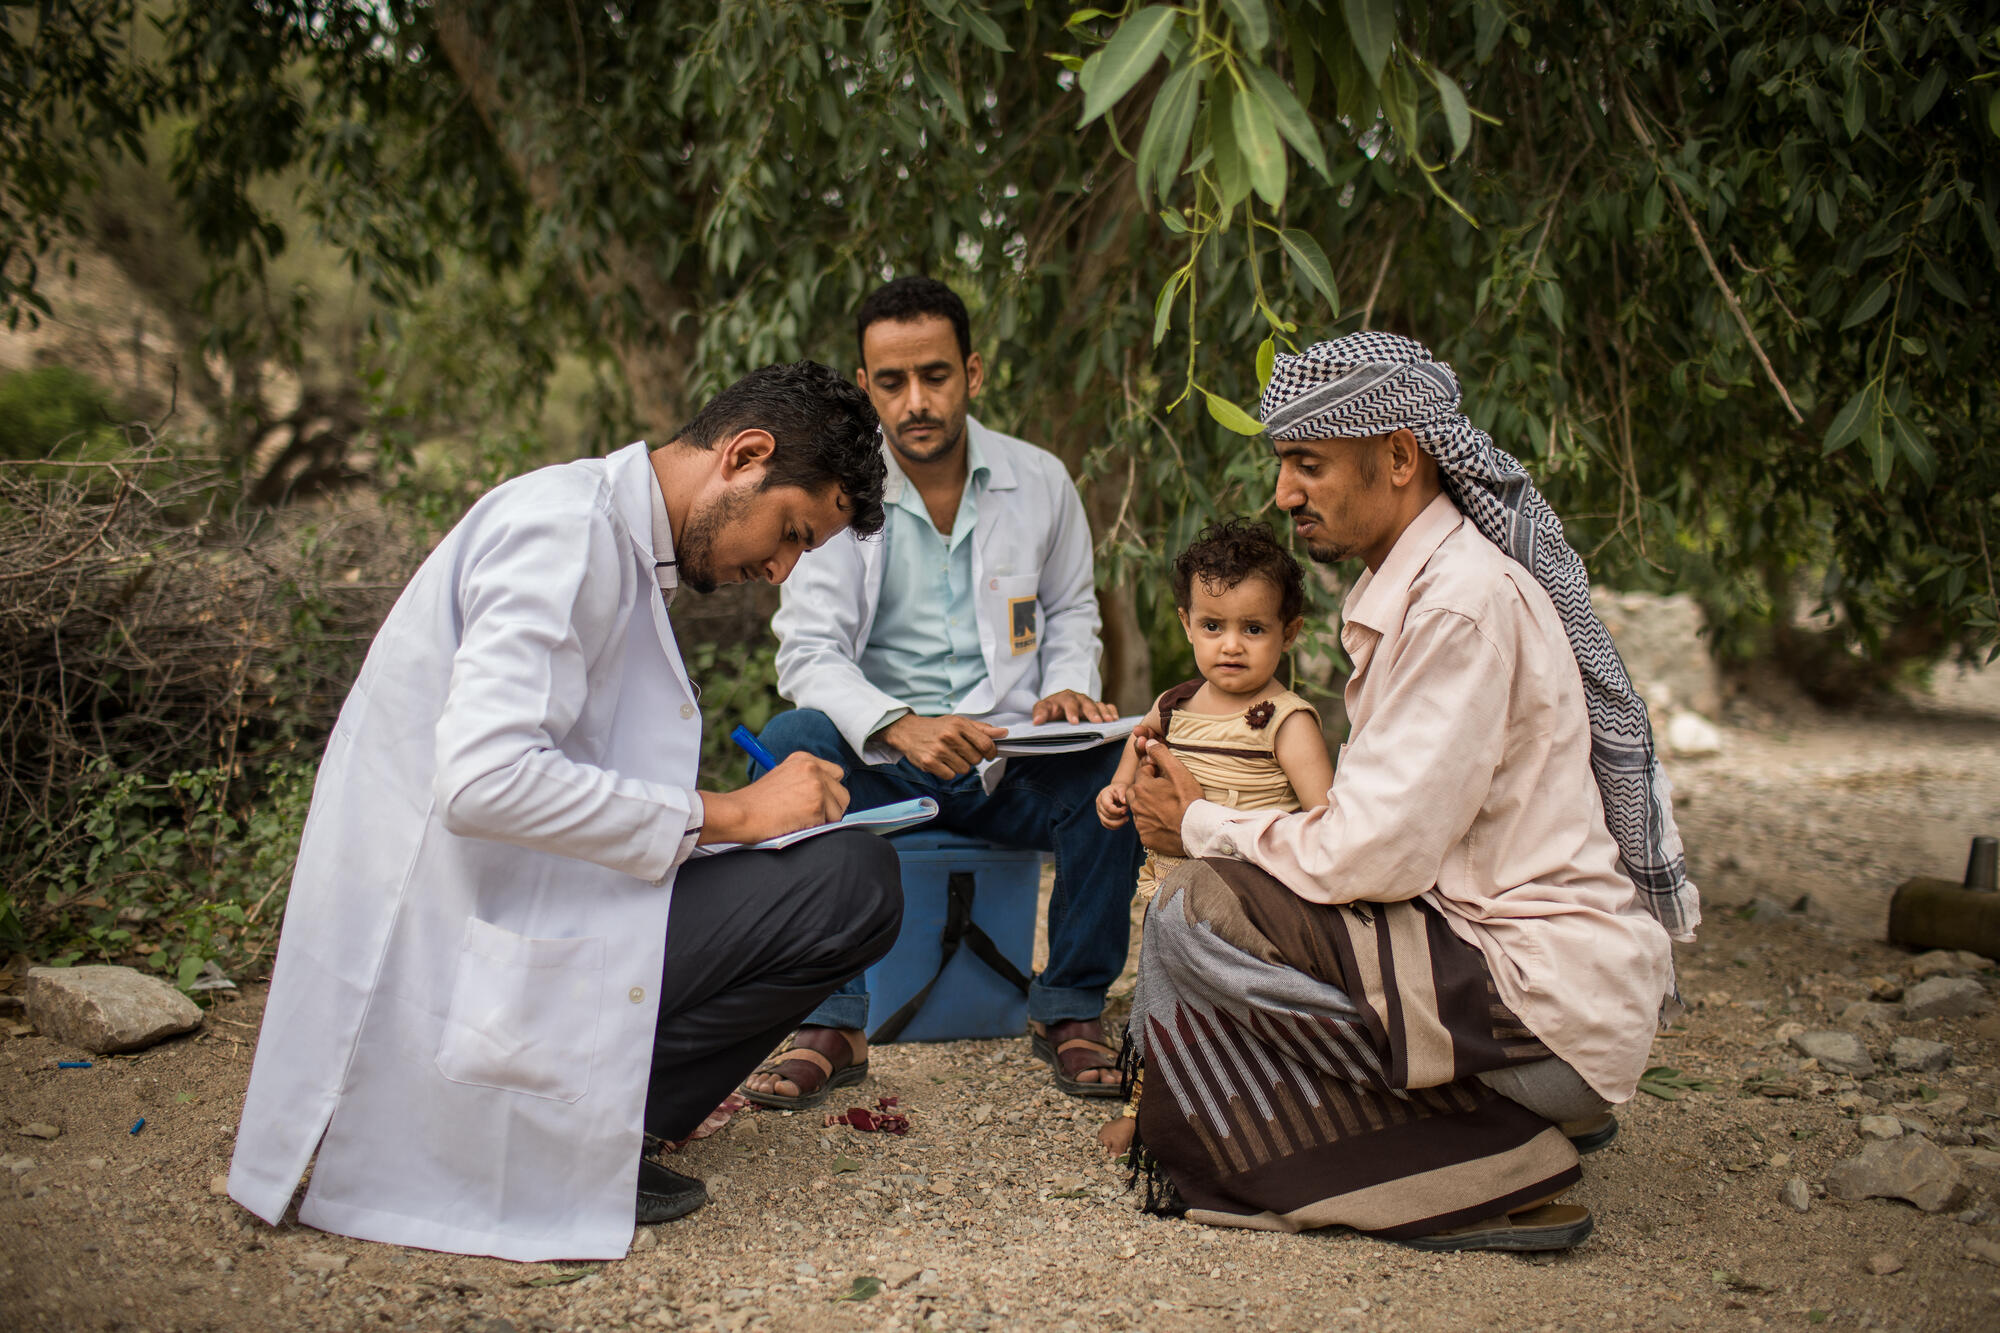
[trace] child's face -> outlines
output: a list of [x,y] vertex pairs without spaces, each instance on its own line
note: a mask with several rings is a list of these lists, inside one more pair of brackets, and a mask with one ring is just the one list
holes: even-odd
[[1267,578],[1251,574],[1224,591],[1198,577],[1193,580],[1189,608],[1178,612],[1202,677],[1215,688],[1231,695],[1251,695],[1262,689],[1275,675],[1280,659],[1301,628],[1300,618],[1287,625],[1281,619],[1281,592]]

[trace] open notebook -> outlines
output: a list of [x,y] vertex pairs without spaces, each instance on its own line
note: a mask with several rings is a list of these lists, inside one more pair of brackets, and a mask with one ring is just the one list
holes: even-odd
[[708,856],[741,850],[779,850],[834,830],[853,828],[886,835],[930,821],[938,814],[937,802],[927,796],[860,811],[851,811],[840,821],[811,827],[750,844],[720,843],[696,846],[693,856]]
[[1007,728],[1008,734],[994,743],[1000,755],[1025,756],[1059,754],[1085,750],[1124,739],[1144,720],[1141,714],[1102,723],[1072,723],[1060,720],[1039,725],[1014,725]]

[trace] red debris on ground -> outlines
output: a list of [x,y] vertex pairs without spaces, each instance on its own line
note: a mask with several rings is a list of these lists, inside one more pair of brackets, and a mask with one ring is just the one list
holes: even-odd
[[863,1132],[880,1132],[898,1135],[907,1134],[910,1128],[909,1117],[894,1112],[893,1108],[899,1105],[899,1098],[885,1097],[877,1100],[875,1111],[860,1107],[849,1108],[845,1113],[827,1115],[825,1122],[827,1126],[844,1125]]

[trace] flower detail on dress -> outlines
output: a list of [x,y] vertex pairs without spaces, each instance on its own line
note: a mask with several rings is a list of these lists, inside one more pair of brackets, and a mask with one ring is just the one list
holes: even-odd
[[1272,700],[1266,700],[1250,707],[1245,714],[1245,722],[1252,730],[1261,730],[1269,724],[1276,712],[1276,703]]

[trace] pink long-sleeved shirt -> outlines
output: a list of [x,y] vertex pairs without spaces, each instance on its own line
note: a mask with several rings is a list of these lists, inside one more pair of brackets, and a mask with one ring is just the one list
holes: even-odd
[[1502,998],[1548,1046],[1609,1101],[1629,1100],[1647,1063],[1661,1001],[1671,979],[1670,941],[1620,867],[1590,763],[1590,737],[1581,677],[1553,603],[1529,571],[1491,544],[1442,493],[1405,530],[1380,567],[1359,579],[1343,605],[1342,642],[1355,667],[1344,696],[1351,726],[1325,806],[1303,813],[1241,813],[1201,800],[1187,809],[1181,832],[1190,856],[1231,856],[1261,866],[1310,902],[1337,903],[1430,898],[1457,934],[1483,953]]

